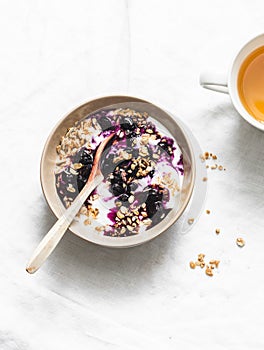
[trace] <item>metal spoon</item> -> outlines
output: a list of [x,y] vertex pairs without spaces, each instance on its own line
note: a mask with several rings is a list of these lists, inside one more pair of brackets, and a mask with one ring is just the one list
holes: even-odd
[[42,240],[37,247],[33,253],[27,265],[26,270],[28,273],[32,274],[38,270],[55,248],[61,239],[74,218],[87,198],[94,189],[104,178],[101,172],[100,165],[100,159],[106,145],[115,134],[111,134],[102,141],[97,150],[94,160],[92,169],[89,177],[87,182],[80,193],[75,199],[71,205],[58,220]]

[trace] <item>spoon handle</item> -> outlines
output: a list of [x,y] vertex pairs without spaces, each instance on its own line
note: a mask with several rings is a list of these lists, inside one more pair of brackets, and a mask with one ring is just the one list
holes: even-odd
[[26,268],[26,271],[31,274],[37,271],[38,269],[44,262],[52,252],[55,248],[61,239],[74,218],[89,195],[94,189],[103,179],[103,175],[99,173],[94,178],[87,182],[87,183],[68,209],[64,213],[60,218],[53,226],[41,241],[33,253],[30,259]]

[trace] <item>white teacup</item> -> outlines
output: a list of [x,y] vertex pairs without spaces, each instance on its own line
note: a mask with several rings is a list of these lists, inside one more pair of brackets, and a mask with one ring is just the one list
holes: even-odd
[[248,55],[259,47],[264,46],[264,34],[261,34],[245,44],[235,57],[232,63],[227,77],[223,77],[219,74],[203,72],[200,76],[200,85],[205,88],[215,91],[229,94],[233,104],[236,109],[239,113],[246,121],[260,130],[264,131],[264,124],[258,121],[247,112],[241,101],[239,96],[237,84],[238,76],[239,71],[242,64]]

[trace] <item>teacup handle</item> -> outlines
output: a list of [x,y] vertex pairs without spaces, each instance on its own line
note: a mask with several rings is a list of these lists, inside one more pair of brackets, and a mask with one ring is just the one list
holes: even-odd
[[229,94],[228,88],[227,77],[223,74],[214,73],[210,72],[203,72],[200,76],[200,85],[205,88],[211,90],[218,92]]

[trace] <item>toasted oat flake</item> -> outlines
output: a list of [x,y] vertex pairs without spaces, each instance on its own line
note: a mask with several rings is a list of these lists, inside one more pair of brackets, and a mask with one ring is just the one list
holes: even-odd
[[88,209],[84,206],[83,205],[79,211],[79,213],[83,215],[87,215],[88,210],[86,210]]
[[206,212],[206,214],[210,215],[209,214],[211,213],[210,210],[207,209]]
[[56,148],[57,153],[59,154],[61,150],[61,145],[57,145]]
[[92,195],[91,194],[90,198],[93,202],[94,201],[98,199],[99,199],[99,194],[96,193]]
[[163,185],[167,186],[171,191],[173,196],[175,195],[175,192],[179,192],[180,190],[180,189],[176,180],[173,178],[171,173],[165,173],[161,181]]
[[220,262],[219,260],[211,260],[209,263],[210,265],[214,265],[217,269]]
[[72,193],[76,192],[76,191],[72,184],[69,184],[67,188],[67,191]]
[[198,261],[202,262],[204,260],[205,254],[200,253],[199,255],[198,253]]
[[84,223],[86,225],[91,225],[91,220],[89,218],[85,220]]
[[88,209],[89,215],[94,219],[96,219],[99,213],[99,209],[98,208],[94,208],[90,206]]
[[188,224],[190,224],[190,225],[194,223],[194,218],[189,218],[188,220]]
[[207,177],[203,177],[202,181],[203,180],[205,182],[209,179]]
[[98,232],[101,232],[105,230],[105,226],[98,226],[96,228],[95,226],[95,230]]
[[206,275],[211,276],[213,276],[213,272],[211,268],[209,267],[207,267],[205,271]]
[[195,269],[196,266],[194,262],[192,261],[189,263],[190,267],[190,268]]
[[123,219],[125,217],[119,210],[117,213],[117,217],[120,219]]
[[122,205],[120,209],[121,213],[126,214],[128,211],[129,210],[125,207],[123,206]]
[[128,201],[130,204],[133,203],[133,202],[135,198],[132,194],[128,199]]
[[143,146],[139,148],[139,155],[143,157],[145,157],[149,154],[148,149],[146,146]]
[[126,232],[126,228],[123,226],[120,231],[121,234],[124,234]]
[[127,152],[123,150],[122,149],[119,153],[121,159],[123,159],[128,160],[132,158],[132,154],[130,154]]
[[74,175],[78,175],[78,171],[77,173],[73,168],[70,168],[70,173]]
[[195,262],[196,266],[200,266],[200,268],[204,268],[205,264],[205,262],[203,261],[197,261]]
[[73,166],[74,169],[77,170],[83,167],[83,164],[79,163],[74,163]]
[[237,238],[236,240],[236,244],[240,247],[244,247],[245,246],[245,242],[243,238]]
[[150,135],[148,134],[143,134],[141,137],[140,143],[144,145],[148,144],[150,137]]
[[147,226],[149,226],[152,222],[152,220],[148,218],[143,220],[142,219],[142,223]]

